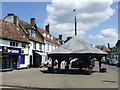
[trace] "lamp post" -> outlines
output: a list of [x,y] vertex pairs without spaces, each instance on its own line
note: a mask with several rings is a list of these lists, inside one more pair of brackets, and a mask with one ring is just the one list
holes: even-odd
[[74,11],[75,19],[75,37],[77,34],[77,26],[76,15],[76,9],[72,10]]

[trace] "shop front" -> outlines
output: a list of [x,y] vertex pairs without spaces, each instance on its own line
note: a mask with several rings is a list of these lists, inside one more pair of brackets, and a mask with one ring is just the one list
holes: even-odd
[[2,50],[2,71],[11,70],[13,70],[17,69],[20,65],[20,63],[22,59],[21,56],[22,58],[21,53],[21,49],[17,48],[5,47],[3,45]]

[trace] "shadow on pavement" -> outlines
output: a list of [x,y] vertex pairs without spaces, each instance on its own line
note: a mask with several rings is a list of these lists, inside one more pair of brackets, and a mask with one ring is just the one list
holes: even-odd
[[[83,75],[84,74],[84,70],[74,69],[64,70],[66,69],[62,69],[56,72],[54,72],[46,70],[41,70],[39,71],[45,74],[65,74],[78,75]],[[92,71],[92,73],[95,73],[99,71],[97,71]]]

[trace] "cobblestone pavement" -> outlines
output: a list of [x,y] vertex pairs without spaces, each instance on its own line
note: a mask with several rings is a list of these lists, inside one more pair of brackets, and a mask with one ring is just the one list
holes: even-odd
[[18,70],[11,71],[7,72],[3,72],[2,75],[2,85],[13,86],[21,87],[38,88],[118,88],[118,72],[117,72],[113,70],[107,69],[107,73],[102,73],[98,72],[98,67],[95,67],[94,72],[93,71],[92,75],[85,75],[78,73],[71,73],[61,74],[57,74],[47,73],[47,68],[34,68]]

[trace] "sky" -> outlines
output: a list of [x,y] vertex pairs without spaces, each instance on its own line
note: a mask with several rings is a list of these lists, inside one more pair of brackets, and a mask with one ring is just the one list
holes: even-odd
[[[77,35],[82,39],[91,44],[96,45],[106,45],[106,47],[109,42],[112,48],[112,46],[114,46],[118,39],[118,2],[114,2],[111,0],[109,0],[109,2],[85,2],[81,2],[78,0],[69,0],[72,2],[69,2],[65,0],[56,0],[58,1],[52,0],[52,2],[2,2],[2,16],[0,19],[4,19],[5,16],[9,13],[13,13],[19,17],[21,19],[29,23],[31,18],[35,17],[37,20],[37,26],[42,28],[45,29],[45,25],[49,23],[50,25],[50,32],[53,36],[58,37],[61,33],[63,36],[64,41],[68,36],[74,36],[74,17],[76,14],[77,22]],[[73,13],[73,9],[76,9],[75,13],[74,11]]]

